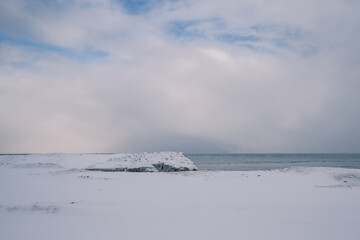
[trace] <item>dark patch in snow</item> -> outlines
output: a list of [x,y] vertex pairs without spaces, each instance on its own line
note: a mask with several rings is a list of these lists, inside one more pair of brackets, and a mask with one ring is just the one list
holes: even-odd
[[87,176],[82,175],[77,178],[87,179],[91,177],[87,175]]
[[37,163],[31,163],[17,164],[13,166],[16,168],[62,168],[58,165],[53,163],[43,163],[39,162]]
[[354,173],[349,173],[347,174],[339,174],[334,177],[336,180],[344,184],[340,185],[344,187],[346,186],[350,188],[360,186],[360,174]]
[[159,163],[153,164],[153,165],[156,169],[157,170],[160,172],[171,172],[186,171],[190,171],[190,169],[186,167],[175,167],[161,162]]
[[36,203],[31,206],[26,206],[20,205],[7,207],[6,210],[9,212],[22,211],[41,212],[51,214],[57,213],[59,209],[58,208],[57,206],[51,205],[43,205]]
[[134,168],[88,168],[85,170],[92,171],[111,172],[153,172],[152,168],[148,167],[138,167]]

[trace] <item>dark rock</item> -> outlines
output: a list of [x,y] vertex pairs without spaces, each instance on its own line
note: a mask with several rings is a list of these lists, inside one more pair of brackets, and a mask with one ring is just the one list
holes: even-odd
[[111,172],[152,172],[153,170],[151,168],[147,167],[140,167],[136,168],[89,168],[85,170],[92,171]]
[[160,172],[173,172],[186,171],[190,171],[190,169],[186,167],[176,167],[160,162],[152,165]]

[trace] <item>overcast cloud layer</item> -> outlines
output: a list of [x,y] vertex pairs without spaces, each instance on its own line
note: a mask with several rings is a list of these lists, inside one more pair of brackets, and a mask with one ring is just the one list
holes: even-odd
[[344,0],[310,0],[296,1],[280,0],[252,1],[230,0],[197,0],[191,1],[141,0],[135,1],[117,0],[65,0],[51,1],[1,0],[0,6],[0,153],[36,152],[124,152],[170,150],[189,152],[360,152],[360,1]]

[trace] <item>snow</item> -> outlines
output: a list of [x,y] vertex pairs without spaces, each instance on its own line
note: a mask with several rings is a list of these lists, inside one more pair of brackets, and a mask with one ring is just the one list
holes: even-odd
[[49,167],[55,167],[71,169],[81,169],[105,171],[128,171],[135,170],[151,172],[164,171],[182,171],[197,170],[197,168],[192,161],[179,152],[153,152],[151,153],[138,153],[116,154],[39,154],[17,155],[0,155],[0,165],[11,165],[18,168]]
[[182,153],[174,152],[157,152],[153,153],[142,153],[120,154],[115,154],[107,161],[98,163],[87,168],[89,170],[112,171],[126,171],[137,170],[149,172],[166,171],[176,171],[197,170],[197,168],[191,160],[185,157]]
[[36,155],[0,157],[0,239],[9,240],[32,239],[36,240],[49,239],[84,239],[88,240],[103,239],[219,239],[337,239],[358,240],[360,235],[360,169],[324,168],[294,168],[270,171],[206,172],[202,171],[169,173],[158,172],[144,173],[87,171],[84,168],[100,163],[110,164],[108,160],[113,158],[118,165],[121,157],[106,155],[83,155],[77,157],[75,163],[71,155],[65,154]]

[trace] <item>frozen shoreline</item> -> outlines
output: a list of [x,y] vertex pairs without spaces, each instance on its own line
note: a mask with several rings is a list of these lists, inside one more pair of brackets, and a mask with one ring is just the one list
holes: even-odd
[[88,239],[252,239],[359,239],[360,232],[360,169],[325,168],[293,168],[281,170],[234,172],[204,172],[158,173],[96,172],[61,167],[48,163],[20,165],[16,167],[10,164],[0,164],[0,239]]
[[20,168],[47,167],[57,167],[62,168],[94,171],[115,172],[165,172],[188,171],[196,171],[197,169],[194,163],[180,152],[145,152],[141,153],[96,154],[62,154],[62,153],[46,154],[0,155],[0,165],[7,165]]

